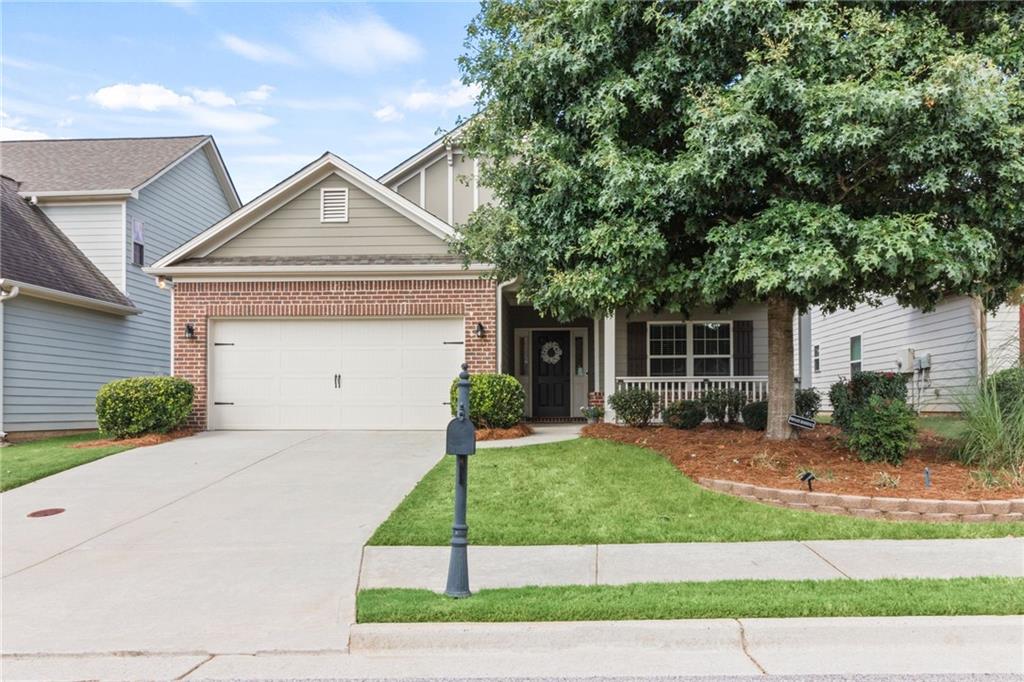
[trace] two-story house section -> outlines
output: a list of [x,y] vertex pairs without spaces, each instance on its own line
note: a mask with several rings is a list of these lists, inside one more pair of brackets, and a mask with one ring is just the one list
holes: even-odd
[[[239,207],[240,201],[212,136],[189,137],[52,140],[4,142],[0,145],[0,174],[5,175],[4,219],[0,236],[0,325],[2,344],[0,355],[0,430],[14,437],[27,437],[36,433],[96,428],[94,404],[97,389],[110,380],[129,376],[169,374],[173,339],[181,335],[170,330],[171,290],[157,288],[143,269]],[[15,231],[14,215],[21,215],[21,230]],[[111,290],[121,297],[112,305]],[[47,232],[59,229],[60,239]],[[86,279],[93,285],[82,290]]]

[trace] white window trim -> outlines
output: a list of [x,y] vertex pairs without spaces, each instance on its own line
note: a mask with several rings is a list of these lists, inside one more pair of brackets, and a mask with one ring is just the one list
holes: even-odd
[[[653,359],[684,359],[687,371],[687,376],[692,376],[691,369],[690,355],[691,345],[691,330],[689,322],[678,320],[676,321],[648,321],[646,337],[647,377],[654,377],[651,367]],[[651,328],[655,326],[678,326],[681,325],[686,329],[686,353],[682,355],[675,354],[671,355],[655,355],[651,353]]]
[[[705,359],[716,359],[727,358],[729,361],[729,371],[727,376],[734,376],[734,362],[733,358],[735,325],[733,320],[707,320],[701,321],[690,321],[688,335],[688,350],[690,354],[690,360],[688,363],[688,369],[690,372],[690,376],[709,376],[704,374],[698,375],[695,372],[693,360],[698,358]],[[730,329],[729,338],[729,354],[705,354],[697,355],[693,350],[694,332],[693,327],[696,325],[709,325],[711,324],[728,324]]]
[[[848,342],[848,367],[850,371],[850,378],[852,378],[854,372],[853,367],[854,363],[859,364],[861,368],[856,371],[863,371],[864,345],[862,334],[858,333],[849,337]],[[855,361],[852,355],[852,342],[855,338],[860,340],[860,357]]]
[[[320,191],[320,223],[345,223],[349,222],[349,187],[322,187]],[[345,210],[343,218],[333,218],[327,219],[324,212],[325,202],[325,195],[330,192],[344,192]]]

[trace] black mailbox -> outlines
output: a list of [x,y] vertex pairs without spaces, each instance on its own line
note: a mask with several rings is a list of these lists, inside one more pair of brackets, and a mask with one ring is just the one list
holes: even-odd
[[447,428],[446,439],[446,454],[451,455],[473,455],[476,451],[476,446],[475,429],[471,421],[467,418],[457,418],[451,420]]

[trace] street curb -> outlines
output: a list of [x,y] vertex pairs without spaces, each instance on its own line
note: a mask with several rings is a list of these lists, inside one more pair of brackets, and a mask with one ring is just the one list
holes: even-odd
[[[868,656],[872,649],[890,650],[897,645],[904,650],[933,648],[937,645],[971,651],[1005,651],[1021,660],[1024,649],[1024,616],[940,616],[932,617],[889,617],[706,619],[650,621],[579,621],[571,622],[355,624],[351,629],[351,653],[409,653],[471,651],[564,652],[572,650],[613,649],[694,651],[749,650],[758,660],[761,652],[817,653],[855,649]],[[1006,662],[1024,667],[1024,660]]]

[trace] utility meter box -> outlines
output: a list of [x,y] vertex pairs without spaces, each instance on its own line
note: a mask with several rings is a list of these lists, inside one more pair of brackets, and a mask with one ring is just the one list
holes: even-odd
[[897,370],[901,373],[913,373],[915,369],[915,350],[912,348],[907,348],[899,353],[896,360]]
[[930,370],[931,366],[930,358],[930,354],[926,353],[915,358],[913,365],[915,371],[925,371]]

